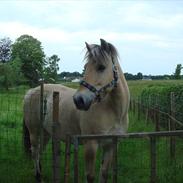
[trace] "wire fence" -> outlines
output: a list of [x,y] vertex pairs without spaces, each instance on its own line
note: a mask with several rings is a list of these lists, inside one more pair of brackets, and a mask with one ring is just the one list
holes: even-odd
[[161,96],[157,94],[149,95],[145,97],[142,97],[132,98],[130,104],[130,108],[133,112],[137,114],[139,119],[143,116],[146,120],[146,122],[150,121],[154,123],[155,125],[155,131],[166,130],[170,131],[175,130],[182,130],[183,128],[183,94],[179,95],[174,94],[176,93],[170,92],[172,93],[168,96]]
[[[118,182],[123,183],[129,182],[140,183],[145,183],[149,182],[154,183],[171,183],[173,182],[178,183],[183,180],[183,176],[181,175],[183,162],[183,158],[181,154],[183,150],[183,146],[181,142],[176,148],[176,154],[173,158],[168,152],[169,145],[166,141],[171,137],[175,137],[178,141],[183,135],[183,131],[174,131],[170,132],[164,131],[166,132],[159,132],[137,133],[131,133],[124,135],[112,136],[114,135],[91,135],[77,136],[71,137],[74,144],[74,161],[73,170],[71,167],[71,172],[66,172],[67,178],[65,183],[69,181],[76,183],[81,182],[85,182],[85,170],[83,166],[83,153],[81,147],[78,145],[84,140],[89,140],[94,139],[100,141],[111,140],[113,143],[113,165],[109,174],[109,182],[116,183]],[[96,167],[96,179],[95,183],[99,181],[99,175],[100,167],[102,156],[101,148],[97,158]],[[69,157],[68,158],[66,166],[70,166]]]
[[[123,136],[99,137],[100,138],[110,138],[114,145],[113,168],[109,171],[109,182],[131,183],[148,183],[146,182],[167,183],[181,183],[183,179],[182,171],[183,169],[183,144],[182,142],[183,132],[181,131],[174,132],[181,129],[181,117],[177,118],[177,116],[182,116],[182,108],[175,102],[183,99],[179,96],[172,96],[173,98],[170,113],[164,110],[162,106],[154,105],[152,106],[143,104],[141,100],[131,100],[131,111],[140,118],[145,118],[147,123],[153,122],[157,133],[148,133],[128,134]],[[23,110],[23,98],[28,88],[19,88],[16,90],[14,89],[7,92],[1,92],[0,95],[0,175],[0,182],[7,183],[11,182],[18,183],[29,183],[35,182],[34,175],[34,165],[32,160],[27,157],[23,150],[22,134]],[[90,136],[82,136],[68,137],[66,145],[60,142],[53,136],[46,149],[43,153],[41,158],[42,172],[44,182],[86,182],[84,153],[81,141],[85,138],[95,138],[99,141],[98,137]],[[95,182],[99,182],[99,178],[100,166],[102,161],[103,151],[101,147],[99,147],[96,163],[96,175]],[[54,103],[54,99],[53,97],[54,108],[54,120],[53,131],[57,134],[58,110],[59,112],[58,103]],[[44,113],[45,101],[44,97],[42,101],[42,113]],[[173,132],[161,132],[167,129]],[[157,101],[152,98],[148,100]],[[73,141],[77,138],[77,143]],[[58,97],[56,93],[54,97]],[[59,102],[59,100],[55,100],[55,102]]]

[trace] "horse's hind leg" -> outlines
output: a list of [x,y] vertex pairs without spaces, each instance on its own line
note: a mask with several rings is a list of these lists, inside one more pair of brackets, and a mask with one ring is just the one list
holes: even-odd
[[31,147],[32,157],[34,162],[35,174],[36,182],[41,182],[41,171],[40,156],[40,145],[38,136],[34,134],[30,134]]
[[109,168],[111,167],[113,158],[113,151],[112,144],[107,144],[103,146],[103,157],[102,164],[100,170],[100,181],[98,182],[103,183],[107,183],[108,175]]
[[95,172],[95,168],[96,154],[98,145],[96,141],[92,140],[88,141],[86,141],[85,145],[84,143],[85,158],[86,166],[85,164],[86,168],[86,171],[87,183],[92,183],[94,182]]
[[[30,137],[31,145],[32,157],[34,161],[35,174],[36,182],[42,182],[41,171],[41,167],[40,156],[44,150],[50,138],[49,134],[44,130],[43,131],[43,142],[40,142],[40,140],[39,136],[31,134]],[[43,143],[42,150],[40,147],[40,143]]]

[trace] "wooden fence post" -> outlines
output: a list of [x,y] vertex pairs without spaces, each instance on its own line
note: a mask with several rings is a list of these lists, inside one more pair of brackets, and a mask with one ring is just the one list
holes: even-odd
[[149,95],[148,98],[148,102],[146,110],[146,122],[147,124],[149,119],[150,113],[150,109],[151,99],[151,95]]
[[140,120],[141,116],[141,99],[142,98],[138,97],[138,101],[137,105],[138,103],[137,107],[138,109],[137,108],[138,114],[138,120]]
[[160,119],[160,113],[159,100],[159,95],[156,95],[156,101],[155,114],[155,124],[156,126],[155,127],[156,131],[160,131],[160,123],[159,125]]
[[157,178],[156,175],[157,177],[156,172],[156,137],[150,137],[150,149],[151,153],[150,151],[151,157],[151,178],[150,183],[156,183]]
[[42,152],[43,148],[43,130],[44,116],[44,81],[42,78],[40,86],[40,152]]
[[[173,120],[175,117],[175,95],[172,91],[171,93],[171,99],[170,97],[171,102],[170,100],[171,106],[170,105],[171,109],[171,112],[170,110],[171,116],[174,117],[170,119],[170,129],[171,131],[175,131],[176,130],[175,121]],[[176,145],[176,141],[175,137],[170,137],[170,156],[173,160],[175,157],[175,151]]]
[[74,137],[73,141],[74,139],[74,183],[79,183],[79,176],[78,161],[78,153],[79,139],[76,137]]
[[65,163],[64,178],[64,183],[68,183],[69,182],[70,168],[70,154],[71,142],[71,138],[68,134],[66,138],[65,153]]
[[117,176],[118,172],[117,169],[118,171],[117,166],[117,144],[118,138],[117,137],[113,137],[112,141],[113,139],[113,183],[117,183]]
[[60,183],[60,153],[61,155],[60,146],[60,140],[58,139],[59,135],[59,130],[57,129],[61,128],[59,126],[59,92],[53,92],[53,118],[52,135],[52,148],[53,168],[53,182],[56,183]]

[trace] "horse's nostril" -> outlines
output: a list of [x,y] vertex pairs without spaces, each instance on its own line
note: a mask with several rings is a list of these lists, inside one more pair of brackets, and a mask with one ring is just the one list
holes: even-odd
[[78,103],[82,106],[86,105],[85,104],[84,98],[81,96],[79,96],[78,99]]
[[78,94],[76,94],[73,98],[75,104],[78,109],[84,110],[88,110],[91,104],[91,102],[90,98],[88,98],[85,96]]

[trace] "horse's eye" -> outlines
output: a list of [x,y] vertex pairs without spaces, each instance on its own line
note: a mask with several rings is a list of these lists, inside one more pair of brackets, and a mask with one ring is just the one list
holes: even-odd
[[100,65],[96,68],[98,69],[96,70],[101,72],[105,70],[105,66],[104,65]]

